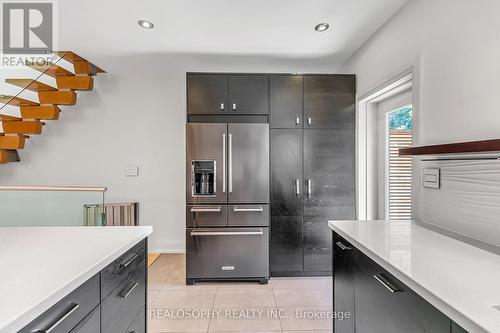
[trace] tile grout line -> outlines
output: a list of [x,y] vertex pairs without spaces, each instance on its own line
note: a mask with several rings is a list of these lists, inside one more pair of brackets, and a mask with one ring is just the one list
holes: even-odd
[[[276,308],[279,314],[279,312],[278,303],[276,297],[274,286],[273,286],[271,281],[268,282],[271,283],[271,287],[273,294],[274,299],[276,307]],[[283,333],[284,329],[283,331],[283,326],[282,321],[280,316],[279,320],[281,331]]]

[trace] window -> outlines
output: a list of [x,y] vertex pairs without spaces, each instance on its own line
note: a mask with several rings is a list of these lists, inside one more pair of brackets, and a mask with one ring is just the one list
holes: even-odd
[[413,127],[412,110],[412,106],[410,105],[393,111],[388,114],[388,152],[388,179],[389,219],[394,220],[407,220],[411,219],[411,214],[412,202],[411,198],[412,168],[412,161],[410,156],[399,156],[399,149],[412,146]]

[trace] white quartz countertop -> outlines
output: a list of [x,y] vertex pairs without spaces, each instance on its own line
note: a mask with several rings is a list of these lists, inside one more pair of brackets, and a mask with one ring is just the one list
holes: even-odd
[[16,332],[45,311],[140,241],[152,233],[152,227],[142,226],[138,227],[16,227],[0,228],[0,333],[6,333]]
[[330,228],[372,259],[469,332],[500,332],[500,256],[430,230],[409,222],[381,221],[329,221]]

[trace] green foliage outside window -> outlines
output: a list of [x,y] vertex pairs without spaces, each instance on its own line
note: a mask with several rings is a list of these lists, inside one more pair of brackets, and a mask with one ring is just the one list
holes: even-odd
[[412,108],[411,106],[407,106],[393,112],[389,113],[389,128],[392,129],[402,129],[409,130],[413,129],[412,112]]

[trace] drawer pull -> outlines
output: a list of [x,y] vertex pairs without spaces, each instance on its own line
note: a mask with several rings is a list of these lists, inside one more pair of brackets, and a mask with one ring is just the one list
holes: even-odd
[[263,212],[263,207],[255,208],[241,208],[235,207],[234,210],[234,212]]
[[347,246],[342,243],[343,242],[338,241],[337,243],[336,241],[336,245],[342,250],[352,250],[352,248]]
[[123,269],[130,265],[138,256],[136,253],[132,258],[125,263],[124,264],[122,263],[118,266],[122,269]]
[[387,289],[392,293],[399,292],[403,291],[402,290],[393,285],[391,282],[380,273],[378,273],[373,275],[373,277],[379,282]]
[[251,235],[263,235],[263,230],[258,230],[260,231],[229,231],[225,232],[221,231],[193,231],[189,234],[192,236],[230,236]]
[[206,208],[194,207],[189,211],[194,212],[221,212],[221,207],[211,208]]
[[139,282],[135,282],[135,283],[121,292],[120,295],[121,297],[126,298],[139,284]]
[[35,331],[35,332],[44,333],[49,333],[55,329],[67,318],[79,308],[79,304],[73,303],[72,307],[56,321],[52,324],[49,328]]

